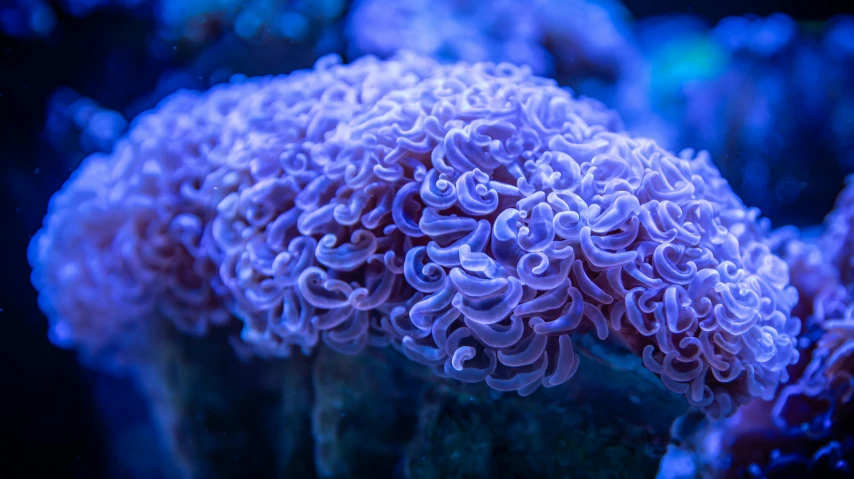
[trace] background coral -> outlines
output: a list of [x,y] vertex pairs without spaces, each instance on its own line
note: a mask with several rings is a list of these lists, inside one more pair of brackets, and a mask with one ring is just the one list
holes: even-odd
[[[643,60],[632,40],[631,16],[618,2],[581,0],[565,1],[540,0],[530,3],[507,0],[485,3],[462,0],[446,0],[435,2],[412,2],[404,3],[382,0],[362,0],[354,3],[347,19],[348,52],[352,56],[371,54],[386,57],[401,49],[413,51],[447,61],[481,61],[506,62],[530,66],[536,74],[555,76],[561,83],[604,100],[610,100],[613,95],[623,95],[624,115],[648,107],[643,103],[644,95],[636,89],[644,87]],[[614,88],[620,82],[626,86]]]
[[176,41],[182,40],[194,44],[205,43],[214,39],[223,31],[232,32],[242,38],[255,40],[270,39],[301,41],[313,36],[338,19],[345,12],[347,4],[344,0],[303,1],[271,0],[187,0],[183,1],[153,0],[11,0],[11,4],[0,6],[0,31],[9,35],[27,37],[47,37],[52,34],[58,22],[58,16],[65,15],[84,17],[97,12],[108,12],[121,11],[128,16],[154,19],[158,25],[157,35],[161,40]]
[[687,416],[674,423],[675,445],[671,447],[659,472],[659,477],[850,477],[854,442],[851,434],[854,351],[852,283],[846,278],[848,265],[844,251],[850,239],[851,230],[846,219],[849,212],[850,186],[839,195],[836,207],[827,218],[824,230],[802,231],[788,227],[772,232],[768,242],[790,265],[793,283],[799,293],[799,301],[794,311],[804,319],[803,331],[797,337],[800,360],[789,370],[791,378],[771,400],[752,401],[730,419],[713,421]]
[[[644,131],[669,148],[691,147],[708,150],[716,160],[717,166],[747,204],[758,207],[776,223],[806,226],[819,222],[822,215],[831,208],[833,196],[841,186],[840,180],[850,169],[848,162],[849,141],[838,133],[851,130],[848,118],[852,65],[848,59],[849,43],[851,18],[843,15],[822,24],[796,21],[783,13],[765,16],[752,15],[726,18],[711,26],[706,19],[683,15],[642,20],[635,28],[638,44],[649,64],[650,80],[648,108],[654,115],[653,130]],[[627,118],[628,129],[648,128],[649,119],[641,115],[638,126]],[[802,159],[808,157],[822,164],[822,168],[812,168]],[[620,104],[612,104],[619,112]]]

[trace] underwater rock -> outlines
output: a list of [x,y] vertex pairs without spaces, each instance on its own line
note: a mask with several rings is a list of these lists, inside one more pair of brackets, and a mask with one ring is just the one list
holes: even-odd
[[313,478],[312,462],[304,460],[312,455],[311,444],[310,408],[312,395],[310,360],[304,357],[295,357],[288,361],[246,363],[233,353],[229,338],[222,330],[203,339],[181,334],[165,320],[156,333],[156,352],[135,366],[140,389],[149,402],[152,419],[172,460],[184,478],[295,477]]
[[669,440],[669,428],[674,419],[688,408],[676,394],[663,387],[649,371],[632,366],[631,355],[609,343],[606,347],[593,338],[582,335],[579,342],[579,353],[584,364],[571,383],[551,389],[541,389],[525,399],[514,394],[499,393],[475,386],[444,383],[436,384],[424,399],[420,414],[418,430],[407,451],[404,477],[431,478],[470,477],[474,478],[523,477],[592,478],[653,477]]
[[680,396],[666,389],[653,374],[640,366],[633,354],[617,344],[580,335],[578,349],[584,365],[573,382],[554,388],[540,390],[527,397],[494,391],[484,384],[467,384],[438,378],[392,349],[373,349],[351,357],[321,346],[309,357],[299,355],[283,360],[242,362],[229,352],[229,342],[224,335],[203,339],[182,335],[168,327],[157,341],[159,353],[140,366],[140,385],[171,456],[186,478],[284,477],[353,478],[398,477],[412,478],[591,477],[652,477],[668,442],[670,424],[689,407]]

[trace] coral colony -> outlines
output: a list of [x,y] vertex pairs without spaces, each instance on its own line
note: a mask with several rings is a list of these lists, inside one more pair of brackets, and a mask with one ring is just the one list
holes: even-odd
[[346,9],[346,2],[342,0],[291,1],[287,0],[27,0],[9,0],[0,6],[0,31],[8,35],[22,37],[47,37],[53,33],[60,15],[70,15],[76,17],[85,17],[98,12],[123,12],[127,17],[153,18],[157,25],[157,34],[161,39],[174,41],[183,40],[193,44],[200,44],[215,39],[220,31],[232,32],[240,38],[256,40],[264,38],[303,41],[309,39],[313,32],[335,21]]
[[52,203],[44,228],[31,245],[34,278],[56,342],[94,353],[129,343],[138,324],[160,310],[186,331],[200,334],[234,316],[244,323],[242,340],[264,353],[287,357],[294,347],[308,353],[320,340],[341,353],[355,354],[367,345],[391,345],[442,375],[466,382],[486,381],[493,389],[526,393],[567,382],[580,365],[571,338],[589,330],[602,340],[614,335],[627,344],[667,387],[714,416],[728,416],[751,397],[771,399],[799,355],[795,345],[801,322],[789,314],[797,299],[784,262],[770,251],[755,212],[744,207],[704,154],[671,154],[650,140],[626,136],[615,114],[519,67],[490,63],[442,65],[421,56],[402,55],[386,62],[367,57],[345,66],[332,57],[321,58],[313,71],[235,82],[204,93],[180,92],[137,120],[112,155],[91,156]]
[[[652,72],[649,107],[661,121],[648,134],[667,147],[690,146],[709,151],[719,168],[747,204],[761,208],[766,216],[804,223],[802,218],[810,215],[823,182],[837,179],[852,167],[852,106],[854,19],[846,15],[833,18],[820,28],[814,24],[798,23],[782,13],[765,17],[729,17],[710,28],[702,18],[679,16],[638,21],[637,39]],[[639,121],[625,120],[630,131],[641,131],[650,118],[641,115]],[[824,168],[810,168],[804,157],[819,158]],[[625,107],[615,102],[612,106],[622,113]]]
[[[700,419],[681,418],[674,426],[674,441],[662,463],[660,477],[767,477],[774,474],[851,474],[850,406],[854,391],[854,259],[854,186],[845,189],[820,234],[810,236],[792,227],[775,230],[735,194],[706,151],[672,151],[632,132],[614,110],[537,75],[552,72],[561,51],[546,51],[541,17],[521,16],[515,30],[503,29],[498,15],[491,30],[463,25],[432,41],[370,27],[367,19],[393,18],[402,31],[417,31],[461,5],[441,1],[429,16],[415,15],[407,6],[364,0],[350,8],[351,55],[374,52],[345,65],[335,54],[321,58],[312,69],[279,76],[233,79],[206,92],[179,91],[133,121],[122,139],[87,158],[51,202],[43,227],[30,244],[29,258],[52,341],[117,369],[141,360],[151,348],[145,330],[161,317],[186,334],[202,337],[215,330],[238,326],[237,350],[268,358],[310,355],[322,345],[349,356],[370,348],[394,347],[400,361],[419,363],[449,382],[486,383],[490,389],[522,395],[570,383],[588,358],[578,355],[579,338],[619,344],[633,353],[632,359],[699,412]],[[758,63],[790,53],[796,29],[789,18],[762,20],[728,19],[709,34],[732,56]],[[838,60],[829,76],[841,118],[853,97],[844,86],[854,54],[854,23],[843,17],[822,37]],[[619,88],[631,88],[630,75],[645,68],[625,39],[600,4],[589,4],[591,18],[605,21],[614,32],[608,45],[580,43],[573,55],[604,48],[631,71],[617,70]],[[88,118],[107,109],[86,100],[87,116],[59,116],[58,128],[88,131]],[[847,142],[851,124],[840,121],[829,134]],[[481,35],[492,35],[496,51],[478,50]],[[414,52],[398,52],[400,39],[415,40]]]
[[354,2],[347,20],[350,53],[355,56],[369,54],[386,57],[400,50],[412,51],[449,61],[506,61],[516,64],[529,65],[536,74],[552,73],[556,70],[573,70],[591,75],[616,76],[631,64],[637,50],[629,40],[628,26],[622,20],[630,16],[620,4],[606,1],[571,0],[566,1],[538,0],[528,3],[509,0],[490,2],[473,2],[466,0],[453,0],[398,2],[390,0],[360,0]]
[[789,264],[793,284],[799,292],[799,301],[794,310],[800,316],[805,318],[803,329],[798,336],[800,359],[790,370],[790,380],[780,388],[772,399],[751,402],[731,417],[719,422],[705,422],[686,428],[684,417],[674,425],[676,442],[682,445],[670,450],[662,463],[659,478],[696,477],[692,474],[680,475],[679,471],[708,469],[713,477],[734,473],[751,478],[780,477],[850,477],[853,471],[850,462],[854,447],[851,435],[851,400],[854,395],[854,315],[854,301],[851,295],[851,256],[846,250],[852,243],[851,225],[854,218],[851,201],[854,190],[849,186],[841,193],[834,210],[826,219],[824,233],[818,236],[800,234],[795,228],[787,227],[771,233],[768,242]]

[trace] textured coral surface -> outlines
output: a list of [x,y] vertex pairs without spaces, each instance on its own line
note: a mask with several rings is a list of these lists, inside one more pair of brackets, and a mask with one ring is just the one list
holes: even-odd
[[769,235],[767,244],[789,264],[793,285],[798,290],[799,300],[793,312],[804,319],[804,326],[798,337],[799,360],[789,371],[790,378],[771,399],[754,401],[742,408],[732,417],[718,421],[709,421],[685,416],[674,424],[674,441],[658,473],[660,478],[695,477],[747,477],[755,479],[777,477],[851,478],[854,438],[851,434],[854,390],[854,299],[852,293],[850,250],[852,242],[851,209],[852,188],[850,177],[847,188],[838,196],[835,208],[827,217],[823,229],[801,231],[793,227],[784,227]]
[[443,376],[525,394],[567,382],[579,366],[572,337],[580,332],[616,338],[629,346],[667,387],[713,415],[728,415],[749,397],[771,398],[798,356],[794,340],[801,323],[789,313],[797,300],[785,262],[770,252],[756,211],[745,208],[705,155],[686,151],[676,157],[650,140],[626,135],[616,114],[518,66],[487,63],[445,65],[405,53],[385,62],[368,56],[346,66],[327,56],[310,71],[233,82],[204,93],[180,92],[137,120],[112,154],[91,156],[53,201],[46,222],[30,249],[33,276],[55,340],[94,354],[125,350],[138,336],[133,331],[155,312],[171,318],[182,330],[199,334],[236,316],[243,324],[242,340],[258,355],[288,356],[295,347],[308,353],[320,340],[342,353],[355,354],[368,345],[391,345]]

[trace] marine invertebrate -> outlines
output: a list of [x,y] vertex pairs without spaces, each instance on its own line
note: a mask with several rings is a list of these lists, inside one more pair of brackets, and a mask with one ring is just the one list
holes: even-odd
[[[516,0],[482,3],[465,0],[422,1],[403,3],[384,0],[361,0],[353,5],[348,20],[349,51],[351,55],[371,54],[386,57],[401,49],[414,51],[446,61],[501,61],[530,66],[536,74],[557,75],[562,83],[609,95],[613,93],[605,84],[636,79],[642,59],[632,42],[627,20],[631,16],[618,2],[581,0],[563,1],[541,0],[522,2]],[[624,92],[639,98],[637,92]]]
[[803,299],[812,303],[805,324],[805,332],[800,339],[803,359],[794,372],[794,381],[782,388],[769,413],[774,426],[783,437],[766,464],[760,463],[753,466],[753,473],[758,474],[765,470],[798,467],[823,476],[851,474],[854,457],[854,438],[850,434],[851,421],[854,417],[854,335],[854,280],[849,259],[851,190],[849,176],[846,187],[839,195],[834,210],[826,217],[824,234],[817,240],[823,254],[812,256],[823,259],[823,272],[832,271],[835,275],[822,274],[823,281],[815,282],[815,276],[806,278],[817,283],[816,294]]
[[83,97],[69,88],[60,88],[51,97],[48,107],[45,131],[48,141],[58,150],[79,152],[85,154],[97,151],[110,151],[116,141],[129,125],[121,113],[105,108],[90,98]]
[[[287,357],[295,347],[308,352],[321,340],[340,353],[355,354],[368,345],[391,345],[443,376],[522,394],[568,382],[578,366],[571,336],[589,332],[603,340],[614,335],[634,350],[667,387],[713,415],[727,415],[751,396],[770,398],[798,356],[794,341],[800,325],[789,313],[797,298],[784,262],[770,252],[757,211],[745,208],[705,155],[686,150],[677,157],[649,140],[625,135],[619,117],[593,100],[575,98],[551,80],[534,76],[528,68],[488,63],[442,65],[425,57],[403,54],[385,62],[369,56],[346,66],[327,56],[313,70],[216,86],[209,94],[180,93],[137,122],[112,156],[92,156],[54,201],[45,226],[31,249],[34,277],[56,338],[101,342],[103,331],[90,326],[111,312],[117,325],[138,321],[154,309],[165,310],[183,327],[197,333],[225,321],[226,308],[243,323],[242,339],[259,353]],[[106,288],[108,302],[94,301],[97,288]]]
[[216,0],[183,0],[179,1],[157,1],[154,6],[155,14],[161,26],[161,36],[167,39],[184,38],[196,43],[208,40],[212,32],[219,30],[233,31],[239,38],[260,40],[265,39],[282,39],[292,41],[306,41],[338,19],[344,12],[347,6],[345,0],[326,0],[310,2],[294,2],[279,0],[244,0],[224,2]]
[[746,477],[758,478],[771,477],[848,477],[852,471],[851,461],[854,457],[854,438],[850,435],[851,430],[854,362],[854,322],[852,318],[854,307],[849,289],[838,284],[826,286],[816,295],[811,314],[806,321],[806,332],[799,338],[803,359],[792,371],[794,379],[780,391],[773,401],[761,401],[751,404],[717,429],[716,434],[723,439],[724,451],[731,459],[720,469]]
[[852,184],[854,176],[850,176],[846,178],[846,186],[837,198],[834,209],[825,219],[826,230],[820,240],[821,247],[825,251],[826,261],[839,270],[839,278],[842,284],[849,284],[854,283],[854,239],[854,188]]
[[192,193],[215,168],[206,156],[228,118],[226,114],[254,83],[212,89],[206,96],[182,90],[160,103],[156,112],[137,117],[128,136],[119,141],[112,154],[97,153],[87,158],[62,190],[52,198],[44,227],[32,240],[29,253],[33,270],[33,283],[40,291],[40,305],[51,321],[50,336],[57,344],[77,346],[84,355],[123,361],[126,354],[135,354],[134,342],[141,339],[140,329],[158,312],[168,314],[184,331],[203,333],[211,323],[220,324],[229,318],[210,282],[217,272],[200,237],[205,221],[211,221],[213,212]]
[[792,284],[798,292],[798,301],[793,310],[793,315],[803,319],[812,315],[816,297],[821,291],[837,286],[839,282],[839,269],[828,261],[828,251],[822,240],[825,233],[818,228],[802,229],[792,226],[786,226],[773,231],[768,235],[767,242],[772,251],[783,259],[788,265]]
[[854,456],[854,437],[850,435],[854,392],[854,303],[847,251],[850,247],[850,212],[851,188],[849,184],[838,197],[835,209],[826,217],[825,228],[802,229],[785,227],[770,233],[766,243],[788,263],[799,298],[793,312],[805,319],[803,330],[798,336],[799,361],[789,369],[790,379],[771,400],[755,401],[740,409],[733,417],[720,421],[684,417],[674,425],[677,442],[668,453],[669,458],[661,464],[661,477],[678,477],[679,470],[704,471],[699,477],[849,477]]
[[647,126],[658,120],[650,111],[646,96],[649,79],[646,63],[635,44],[630,27],[631,15],[620,3],[608,0],[532,1],[506,0],[485,3],[466,0],[417,1],[404,3],[385,0],[361,0],[354,3],[348,18],[348,50],[351,55],[371,54],[386,57],[401,49],[429,55],[444,61],[483,61],[506,62],[530,66],[535,73],[554,77],[563,85],[570,85],[575,91],[598,99],[610,107],[619,107],[619,112],[632,127],[631,132],[644,134],[659,128]]
[[[717,161],[717,165],[746,203],[758,207],[771,219],[785,218],[786,223],[811,224],[819,222],[812,204],[830,203],[829,190],[821,186],[850,171],[851,65],[852,36],[846,32],[851,24],[848,17],[839,17],[818,28],[800,24],[781,13],[765,17],[748,16],[726,18],[715,26],[707,26],[704,20],[680,17],[639,21],[638,46],[643,50],[652,71],[649,109],[664,119],[662,132],[651,134],[666,146],[687,145],[708,150]],[[648,120],[641,115],[638,126],[632,117],[625,117],[630,130],[645,127]],[[800,159],[809,156],[826,166],[820,169],[811,169]],[[624,108],[617,102],[614,106],[619,112]]]
[[540,43],[544,33],[536,12],[540,5],[533,7],[514,0],[486,3],[453,0],[436,2],[418,1],[405,3],[382,0],[361,0],[354,3],[347,20],[348,52],[353,56],[368,54],[387,57],[400,50],[407,50],[449,61],[503,61],[531,66],[535,73],[542,74],[553,71],[553,57]]
[[25,36],[36,35],[43,36],[49,34],[56,24],[56,17],[52,8],[44,0],[16,0],[10,4],[0,7],[0,30],[5,34],[13,36]]
[[344,13],[346,2],[342,0],[328,0],[312,2],[290,2],[282,0],[244,0],[230,1],[208,0],[59,0],[55,2],[44,0],[12,0],[11,5],[0,6],[0,31],[15,36],[48,36],[54,29],[59,11],[77,17],[85,17],[99,10],[122,9],[130,16],[154,17],[158,25],[158,36],[167,41],[184,40],[197,44],[208,42],[222,30],[232,32],[244,39],[272,38],[293,41],[305,41],[337,19]]
[[850,433],[854,392],[854,302],[850,255],[852,190],[849,176],[846,180],[847,185],[838,196],[834,209],[825,219],[825,229],[819,237],[810,239],[794,237],[788,240],[786,260],[803,276],[796,281],[802,297],[797,308],[805,317],[805,331],[799,338],[802,359],[792,372],[793,380],[782,389],[771,404],[758,404],[768,416],[778,439],[769,445],[774,449],[768,456],[758,458],[748,469],[753,476],[761,477],[768,471],[807,471],[814,476],[831,477],[851,474],[854,457],[854,438]]
[[[820,438],[826,436],[835,422],[826,420],[838,408],[846,406],[854,396],[854,384],[852,377],[854,370],[854,309],[849,292],[841,285],[824,289],[815,299],[814,313],[809,319],[810,326],[818,332],[811,338],[807,338],[810,342],[810,360],[798,382],[783,389],[774,410],[774,417],[779,428],[794,430],[811,437]],[[796,419],[786,417],[785,413],[789,412],[797,414],[797,411],[787,411],[787,406],[794,396],[808,397],[814,403],[824,403],[828,410],[816,415],[811,422],[800,422]]]

